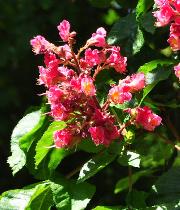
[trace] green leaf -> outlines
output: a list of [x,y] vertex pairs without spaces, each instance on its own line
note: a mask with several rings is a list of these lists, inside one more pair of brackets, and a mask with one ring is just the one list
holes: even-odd
[[[114,192],[116,194],[122,192],[124,190],[128,189],[129,185],[129,177],[125,177],[127,178],[120,179],[116,184]],[[140,171],[133,174],[132,173],[131,179],[131,183],[134,184],[137,180],[143,176],[146,176],[152,173],[153,173],[153,171],[149,169],[149,170]]]
[[[53,145],[53,135],[54,131],[60,130],[66,127],[66,126],[65,122],[54,122],[48,127],[47,131],[46,131],[38,142],[36,148],[35,163],[36,167],[38,166],[48,153],[53,148],[48,148]],[[66,150],[62,149],[59,149],[59,160],[56,160],[59,162],[66,154]]]
[[138,53],[144,44],[144,38],[143,33],[140,29],[138,26],[137,31],[132,47],[133,51],[133,55],[134,54]]
[[180,183],[179,179],[180,175],[180,152],[177,153],[179,153],[178,156],[175,161],[172,168],[170,169],[161,176],[159,178],[156,182],[154,186],[152,188],[155,193],[153,197],[155,197],[155,199],[152,198],[153,205],[154,204],[160,204],[166,206],[168,210],[172,210],[179,209],[180,207]]
[[85,209],[87,205],[91,199],[95,192],[95,187],[92,185],[85,182],[83,183],[77,184],[76,181],[72,180],[67,180],[61,177],[59,177],[52,181],[51,187],[53,194],[53,198],[57,209],[64,210],[80,210]]
[[140,155],[134,152],[129,151],[125,151],[125,153],[124,151],[122,155],[120,155],[120,157],[118,159],[118,163],[119,163],[124,166],[129,166],[138,167],[139,169],[140,165]]
[[163,67],[165,65],[169,66],[169,65],[173,64],[173,61],[172,60],[168,60],[156,59],[158,60],[153,60],[147,63],[146,63],[138,69],[138,72],[142,72],[146,74],[149,72],[153,71],[154,70],[159,66]]
[[27,142],[26,146],[27,150],[31,144],[33,140],[33,135],[39,128],[39,123],[41,120],[42,115],[42,110],[38,110],[26,115],[26,116],[21,119],[13,131],[11,138],[11,149],[12,155],[8,158],[8,162],[13,171],[13,175],[15,174],[25,165],[26,161],[26,157],[25,153],[20,147],[20,141],[22,140]]
[[11,190],[5,192],[1,195],[0,200],[0,209],[3,210],[49,210],[52,205],[53,205],[52,194],[50,188],[49,183],[43,182],[45,183],[36,184],[32,186],[27,187],[23,189]]
[[99,154],[95,156],[94,157],[84,164],[80,171],[77,183],[83,182],[93,176],[98,172],[108,165],[109,164],[115,159],[117,155],[115,154],[109,154],[109,153],[105,151],[105,152]]
[[67,189],[66,185],[63,180],[62,181],[56,182],[52,182],[51,184],[51,188],[53,195],[53,200],[55,205],[57,209],[66,210],[71,210],[71,197]]
[[151,7],[154,3],[154,1],[152,0],[139,0],[137,5],[136,8],[136,17],[137,19],[143,14],[147,12],[150,7],[151,9]]
[[149,12],[145,14],[141,17],[140,22],[141,26],[148,32],[152,34],[156,33],[155,32],[156,27],[155,27],[154,23],[155,25],[155,19],[153,15],[152,16],[152,11]]
[[167,60],[155,60],[148,63],[147,63],[139,68],[138,72],[142,72],[145,73],[146,78],[146,82],[147,86],[143,89],[143,97],[141,99],[140,104],[142,103],[144,99],[151,91],[160,81],[165,80],[168,78],[171,73],[171,69],[170,68],[166,69],[164,65],[168,65],[168,66],[172,64],[172,62]]
[[[140,153],[141,161],[141,166],[145,168],[155,168],[159,166],[164,166],[165,164],[172,155],[173,153],[173,146],[169,144],[165,144],[165,142],[160,139],[155,133],[147,133],[136,139],[135,150],[139,155]],[[160,131],[165,134],[165,130]]]
[[136,21],[135,14],[132,14],[132,13],[127,16],[122,18],[117,22],[114,24],[108,36],[107,40],[108,44],[113,45],[120,45],[125,54],[129,56],[133,55],[139,52],[142,47],[144,44],[144,39],[143,34],[138,25]]
[[129,192],[126,198],[126,202],[129,207],[134,208],[144,208],[146,207],[146,203],[145,201],[147,197],[147,195],[148,193],[142,191],[138,191],[133,189],[131,192]]

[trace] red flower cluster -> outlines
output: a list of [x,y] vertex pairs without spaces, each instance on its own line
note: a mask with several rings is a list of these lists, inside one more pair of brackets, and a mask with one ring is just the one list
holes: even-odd
[[50,115],[57,121],[66,121],[67,125],[65,129],[54,132],[54,143],[57,148],[70,147],[79,142],[83,138],[90,136],[96,145],[102,144],[108,146],[112,141],[120,136],[121,129],[115,124],[115,118],[107,110],[110,102],[119,103],[123,103],[130,100],[134,91],[140,91],[145,85],[145,78],[143,73],[135,74],[119,81],[119,85],[115,86],[109,91],[109,95],[105,104],[101,107],[96,97],[96,89],[94,82],[98,73],[104,69],[114,68],[118,72],[123,74],[126,70],[126,57],[123,57],[120,52],[120,47],[111,46],[106,43],[106,32],[104,28],[97,29],[96,33],[93,33],[91,38],[87,40],[86,44],[75,54],[73,47],[75,40],[76,32],[70,32],[70,22],[63,20],[58,27],[60,37],[67,44],[60,46],[56,46],[48,41],[43,37],[39,35],[30,40],[35,54],[44,54],[44,60],[45,66],[39,66],[39,84],[43,84],[47,88],[46,95],[51,108]]
[[158,10],[154,12],[154,16],[157,20],[156,25],[157,27],[161,27],[166,25],[171,24],[170,29],[170,36],[168,40],[169,43],[173,51],[175,51],[180,50],[180,1],[178,0],[155,0],[155,3],[158,9]]

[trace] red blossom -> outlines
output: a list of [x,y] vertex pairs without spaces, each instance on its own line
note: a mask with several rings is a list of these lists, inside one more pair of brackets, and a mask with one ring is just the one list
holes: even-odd
[[83,91],[85,95],[88,96],[94,96],[96,92],[95,85],[94,87],[93,80],[90,78],[82,78],[81,81],[81,87],[82,93]]
[[94,45],[98,47],[105,47],[107,45],[106,42],[105,37],[106,39],[106,30],[102,27],[101,27],[97,29],[95,34],[94,32],[92,35],[92,36],[87,42],[91,44],[92,45]]
[[129,87],[129,92],[133,92],[131,93],[142,90],[145,86],[145,77],[144,73],[137,73],[135,74],[134,74],[130,76],[128,76],[124,79],[119,81],[119,86],[123,86],[124,85]]
[[108,50],[110,53],[110,55],[108,59],[107,60],[107,64],[108,62],[109,66],[113,67],[117,72],[124,73],[126,71],[126,67],[127,63],[126,65],[127,58],[122,56],[120,53],[120,47],[113,46],[112,48],[108,49]]
[[132,95],[129,91],[129,87],[127,86],[113,86],[115,87],[111,88],[108,95],[109,95],[109,100],[115,103],[116,104],[123,104],[123,103],[131,100],[132,96]]
[[57,131],[55,131],[53,135],[54,139],[55,147],[58,148],[62,148],[70,146],[73,140],[73,135],[70,129],[66,128],[65,129]]
[[45,53],[48,49],[50,45],[50,44],[43,36],[39,35],[30,40],[30,44],[31,44],[33,52],[36,54],[40,54]]
[[141,125],[145,130],[152,131],[156,128],[155,127],[159,126],[161,124],[162,118],[159,116],[153,113],[151,109],[147,106],[143,106],[145,107],[138,107],[134,109],[128,109],[127,112],[129,112],[132,116],[135,121],[136,125]]
[[69,38],[70,32],[70,24],[67,20],[63,20],[59,25],[57,28],[58,28],[59,32],[59,34],[61,38],[64,42],[67,42]]

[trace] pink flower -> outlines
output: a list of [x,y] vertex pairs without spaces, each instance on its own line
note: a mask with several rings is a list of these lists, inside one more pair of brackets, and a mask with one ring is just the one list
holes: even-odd
[[96,109],[94,114],[92,118],[93,123],[94,121],[94,126],[90,127],[88,131],[90,132],[92,139],[96,145],[102,144],[106,146],[107,146],[115,139],[119,137],[119,132],[117,128],[114,124],[114,119],[110,116],[109,116],[102,112],[98,109]]
[[145,77],[144,73],[137,73],[130,76],[130,77],[128,76],[124,79],[119,81],[119,86],[125,85],[129,87],[129,92],[133,92],[142,90],[145,86]]
[[170,36],[168,40],[168,42],[170,45],[173,51],[177,51],[180,50],[180,37],[175,34],[170,34]]
[[62,57],[68,60],[72,58],[72,55],[71,50],[69,46],[69,45],[66,44],[62,46],[61,45],[62,55],[59,56],[63,56]]
[[88,130],[91,135],[91,136],[93,140],[96,145],[103,144],[106,142],[107,142],[105,134],[105,131],[103,127],[101,126],[97,126],[99,127],[90,127],[89,130]]
[[90,78],[82,78],[81,81],[81,87],[82,93],[83,91],[85,95],[88,96],[94,96],[96,94],[96,90],[94,84],[93,85],[93,80]]
[[106,35],[106,30],[102,27],[101,27],[97,29],[95,34],[94,32],[92,35],[92,36],[87,42],[92,44],[93,45],[97,46],[98,47],[105,47],[106,45],[106,39],[105,41]]
[[109,96],[110,101],[114,102],[116,104],[123,104],[123,103],[131,100],[132,96],[132,95],[129,91],[129,87],[127,86],[114,86],[114,87],[110,89],[108,96]]
[[54,141],[56,148],[62,148],[70,146],[73,140],[73,136],[70,129],[66,128],[65,129],[57,131],[55,131],[53,135],[54,139]]
[[51,87],[50,87],[49,91],[46,92],[47,97],[48,99],[48,103],[53,104],[51,103],[55,104],[59,102],[60,102],[61,98],[62,98],[63,94],[62,90],[57,86],[53,86]]
[[68,80],[72,78],[75,74],[74,70],[70,69],[66,68],[68,67],[66,67],[62,66],[58,67],[58,71],[63,79],[64,76],[64,79],[62,80]]
[[69,38],[70,32],[70,24],[67,20],[63,20],[59,25],[57,28],[58,28],[59,32],[59,34],[61,38],[64,42],[67,42]]
[[122,56],[121,57],[120,51],[120,47],[113,46],[113,47],[107,50],[111,52],[111,53],[108,59],[107,60],[107,64],[108,62],[109,66],[113,67],[117,72],[124,73],[126,71],[126,67],[127,63],[126,65],[127,58]]
[[82,92],[81,91],[81,79],[73,77],[70,82],[71,88],[78,93]]
[[158,27],[161,27],[167,25],[172,20],[174,16],[174,12],[171,6],[166,4],[165,4],[160,8],[161,9],[153,13],[155,18],[157,18],[157,22],[154,24]]
[[46,67],[50,66],[50,63],[56,61],[57,61],[58,64],[59,62],[59,61],[56,57],[56,55],[51,52],[46,52],[44,56],[44,62],[46,66]]
[[174,66],[174,69],[176,77],[180,80],[180,62],[178,65]]
[[43,66],[39,66],[39,74],[40,72],[39,78],[38,80],[40,85],[44,84],[45,86],[50,87],[56,84],[59,78],[58,79],[59,75],[58,68],[56,67],[44,68]]
[[65,106],[62,105],[64,104],[58,103],[56,104],[51,104],[51,115],[54,119],[58,121],[65,120],[67,119],[68,115],[67,108],[66,110]]
[[134,117],[135,117],[135,121],[137,125],[139,125],[143,126],[143,128],[149,131],[153,131],[155,128],[156,127],[160,125],[162,120],[163,119],[159,116],[153,113],[151,109],[149,107],[145,106],[143,107],[138,107],[134,110],[135,109],[130,110],[130,114]]
[[101,60],[100,53],[97,49],[91,50],[93,49],[90,48],[86,49],[85,54],[85,61],[87,64],[87,66],[91,68],[92,67],[101,63]]
[[169,43],[173,51],[177,51],[180,50],[180,24],[173,23],[172,25],[171,23],[170,32],[170,36],[168,40]]
[[50,45],[50,43],[42,36],[39,35],[30,40],[30,43],[33,49],[32,49],[35,54],[40,54],[45,53],[48,49]]
[[167,4],[168,0],[154,0],[154,1],[158,8],[159,7],[160,8],[161,7],[165,4]]
[[89,130],[88,130],[91,135],[93,142],[97,145],[104,144],[102,145],[108,146],[112,141],[113,140],[119,137],[119,133],[117,127],[113,125],[110,127],[106,127],[100,126],[90,127]]

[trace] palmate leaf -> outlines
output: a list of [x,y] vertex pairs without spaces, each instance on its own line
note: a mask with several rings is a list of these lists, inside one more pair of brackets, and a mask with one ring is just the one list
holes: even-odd
[[83,167],[81,168],[77,182],[78,183],[84,182],[86,180],[93,176],[109,164],[116,158],[117,154],[111,154],[106,151],[103,152],[98,154],[91,159],[83,165]]
[[[11,149],[12,155],[8,158],[8,162],[13,171],[13,175],[16,173],[25,165],[26,161],[26,151],[28,150],[34,139],[34,135],[44,123],[46,117],[42,115],[43,110],[41,109],[42,110],[35,111],[27,115],[21,119],[13,131],[11,138]],[[24,142],[23,143],[23,150],[20,146],[20,141]]]

